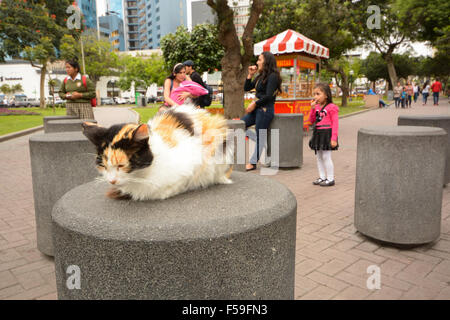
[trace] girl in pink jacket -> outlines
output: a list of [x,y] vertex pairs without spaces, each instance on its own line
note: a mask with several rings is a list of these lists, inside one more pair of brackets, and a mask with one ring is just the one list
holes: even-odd
[[327,186],[331,186],[335,185],[334,172],[334,167],[331,156],[331,150],[338,150],[338,129],[339,125],[338,116],[339,107],[332,103],[332,97],[330,87],[326,84],[320,83],[315,86],[313,91],[314,99],[312,103],[312,109],[310,113],[309,121],[314,124],[313,135],[309,143],[310,148],[315,151],[317,158],[317,162],[319,174],[319,178],[313,182],[314,185]]

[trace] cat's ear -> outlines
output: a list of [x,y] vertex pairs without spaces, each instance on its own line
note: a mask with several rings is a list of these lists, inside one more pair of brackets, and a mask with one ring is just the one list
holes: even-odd
[[148,139],[149,137],[149,128],[147,124],[143,124],[136,128],[133,134],[133,141],[140,142]]
[[83,134],[96,146],[100,146],[104,140],[104,137],[107,130],[106,128],[98,126],[97,124],[90,122],[84,122],[82,125],[83,130]]

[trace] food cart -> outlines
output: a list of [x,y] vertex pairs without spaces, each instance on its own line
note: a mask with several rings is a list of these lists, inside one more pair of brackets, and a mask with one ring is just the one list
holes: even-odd
[[307,130],[310,124],[308,120],[311,107],[312,93],[315,82],[319,80],[320,68],[320,59],[329,59],[329,49],[295,31],[289,29],[281,33],[266,40],[260,42],[254,45],[254,54],[259,55],[265,51],[269,51],[275,55],[282,79],[282,87],[283,93],[277,96],[275,104],[275,113],[304,113],[304,129]]

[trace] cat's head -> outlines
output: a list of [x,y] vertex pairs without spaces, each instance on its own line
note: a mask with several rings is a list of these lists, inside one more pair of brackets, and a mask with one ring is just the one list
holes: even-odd
[[137,170],[143,169],[151,165],[153,159],[153,155],[148,144],[149,136],[149,129],[147,125],[125,124],[114,125],[109,128],[105,128],[89,122],[83,122],[83,134],[97,147],[97,153],[96,164],[99,171],[108,182],[117,186],[123,185],[131,178],[130,174]]

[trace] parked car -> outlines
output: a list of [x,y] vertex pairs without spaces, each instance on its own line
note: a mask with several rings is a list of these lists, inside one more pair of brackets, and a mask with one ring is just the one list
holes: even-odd
[[15,96],[9,103],[9,107],[35,107],[40,106],[40,101],[39,99],[29,98],[28,99],[26,95],[15,95]]
[[107,98],[101,98],[101,105],[113,105],[115,104],[114,100],[110,97],[105,97]]
[[127,104],[128,102],[125,98],[115,97],[114,96],[114,101],[118,104]]
[[0,107],[8,107],[8,101],[5,95],[0,95]]
[[157,101],[157,97],[153,96],[151,96],[147,98],[147,103],[155,103]]

